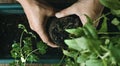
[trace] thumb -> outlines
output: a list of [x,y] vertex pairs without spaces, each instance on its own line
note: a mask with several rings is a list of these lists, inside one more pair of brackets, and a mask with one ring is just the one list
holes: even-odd
[[56,13],[55,16],[58,18],[64,17],[70,15],[75,14],[75,10],[72,6],[70,7],[69,7],[61,11]]

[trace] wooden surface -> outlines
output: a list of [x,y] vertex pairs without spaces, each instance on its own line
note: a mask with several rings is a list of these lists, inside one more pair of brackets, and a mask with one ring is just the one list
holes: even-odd
[[15,3],[17,1],[15,0],[0,0],[0,3]]
[[[44,1],[55,3],[65,3],[65,2],[69,3],[77,1],[78,0],[46,0]],[[0,3],[15,3],[17,1],[15,0],[0,0]]]
[[[53,66],[53,64],[28,64],[25,66]],[[0,64],[0,66],[9,66],[9,64]],[[64,65],[59,65],[62,66],[66,66]],[[55,66],[55,65],[54,64],[54,66]]]

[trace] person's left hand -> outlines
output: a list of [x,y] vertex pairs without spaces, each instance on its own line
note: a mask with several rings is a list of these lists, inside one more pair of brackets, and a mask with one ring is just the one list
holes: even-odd
[[47,3],[42,0],[39,0],[39,2],[36,0],[17,0],[23,7],[25,13],[28,19],[29,24],[32,30],[34,30],[40,37],[43,41],[44,42],[48,45],[55,48],[57,47],[59,47],[50,40],[48,35],[46,31],[46,22],[47,18],[52,17],[50,16],[54,16],[54,12],[55,13],[53,8],[50,6],[46,4]]
[[103,7],[100,3],[99,0],[79,0],[71,6],[57,13],[56,12],[56,17],[59,18],[74,14],[78,16],[80,17],[78,18],[80,18],[83,25],[87,22],[86,16],[84,15],[86,15],[93,19],[93,20],[97,19],[100,15],[103,9]]

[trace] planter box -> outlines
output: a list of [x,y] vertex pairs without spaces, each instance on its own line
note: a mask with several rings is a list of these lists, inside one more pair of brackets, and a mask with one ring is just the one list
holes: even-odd
[[[4,64],[12,62],[14,59],[11,58],[10,54],[11,46],[14,40],[15,41],[19,41],[19,40],[21,33],[17,26],[19,25],[17,24],[24,24],[27,28],[27,29],[31,31],[31,29],[29,27],[28,22],[25,15],[23,10],[21,6],[22,5],[16,4],[0,4],[0,63]],[[38,63],[48,63],[46,64],[51,63],[58,63],[61,59],[62,55],[63,57],[61,50],[59,49],[54,49],[49,47],[48,50],[48,52],[44,55],[39,58],[41,58],[39,62],[38,60]]]

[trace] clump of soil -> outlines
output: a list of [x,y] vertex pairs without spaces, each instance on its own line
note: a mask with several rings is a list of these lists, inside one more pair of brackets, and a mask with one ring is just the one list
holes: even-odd
[[51,17],[50,20],[49,18],[47,23],[49,23],[48,28],[47,26],[50,38],[53,42],[59,46],[65,48],[63,47],[67,47],[65,43],[64,42],[65,39],[69,39],[69,33],[66,32],[65,29],[69,29],[78,27],[82,26],[81,22],[78,16],[74,15],[69,15],[71,16],[67,16],[62,18]]

